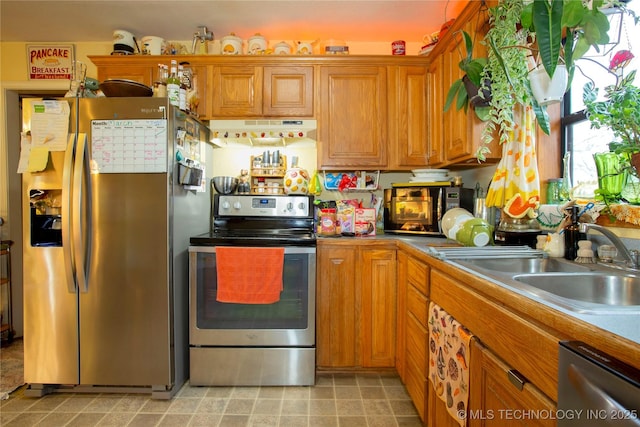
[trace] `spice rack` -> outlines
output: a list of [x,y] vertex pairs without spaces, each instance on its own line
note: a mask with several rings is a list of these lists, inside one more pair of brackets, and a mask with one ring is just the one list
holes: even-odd
[[287,160],[285,155],[280,154],[278,164],[270,164],[266,167],[261,156],[251,156],[251,194],[284,194],[283,179],[285,175],[286,171]]

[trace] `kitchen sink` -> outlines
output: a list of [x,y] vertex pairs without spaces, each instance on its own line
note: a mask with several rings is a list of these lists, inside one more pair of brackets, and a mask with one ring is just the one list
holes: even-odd
[[607,314],[640,313],[640,275],[620,268],[614,268],[600,264],[582,264],[558,258],[522,257],[490,257],[479,259],[460,259],[453,262],[495,280],[509,287],[525,292],[531,296],[575,312],[595,314]]
[[587,272],[591,269],[583,264],[569,262],[563,259],[553,258],[494,258],[488,259],[470,259],[462,261],[461,263],[485,269],[503,273],[530,273],[553,272]]
[[561,273],[552,273],[520,274],[513,276],[513,279],[519,282],[535,288],[561,297],[588,303],[602,304],[612,306],[637,306],[640,310],[640,277],[621,274],[607,274],[602,272],[574,273],[567,272]]

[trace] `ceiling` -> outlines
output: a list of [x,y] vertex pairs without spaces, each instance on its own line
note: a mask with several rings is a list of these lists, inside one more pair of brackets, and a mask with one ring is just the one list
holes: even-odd
[[61,1],[53,0],[0,0],[0,40],[4,42],[87,42],[100,41],[111,42],[113,29],[127,30],[139,39],[148,35],[159,36],[170,41],[192,40],[199,27],[204,25],[219,39],[232,32],[245,40],[257,32],[273,42],[303,40],[309,41],[334,39],[358,42],[391,42],[397,40],[422,43],[423,35],[437,31],[446,20],[456,17],[469,0],[296,0],[281,1],[265,0],[162,0],[158,1],[136,0],[121,1],[94,0]]

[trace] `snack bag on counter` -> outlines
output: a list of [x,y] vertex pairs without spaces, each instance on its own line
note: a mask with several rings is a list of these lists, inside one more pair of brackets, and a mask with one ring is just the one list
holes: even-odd
[[373,208],[359,208],[355,210],[355,236],[376,236],[376,210]]
[[361,204],[358,200],[353,199],[349,200],[340,200],[336,202],[337,208],[337,218],[340,230],[340,234],[347,236],[351,236],[355,235],[355,209],[361,207]]

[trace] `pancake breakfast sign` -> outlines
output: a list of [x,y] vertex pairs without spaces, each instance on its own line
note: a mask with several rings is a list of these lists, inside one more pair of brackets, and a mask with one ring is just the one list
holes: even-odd
[[73,45],[27,45],[28,71],[29,79],[55,79],[70,80],[72,75],[72,71],[74,56]]

